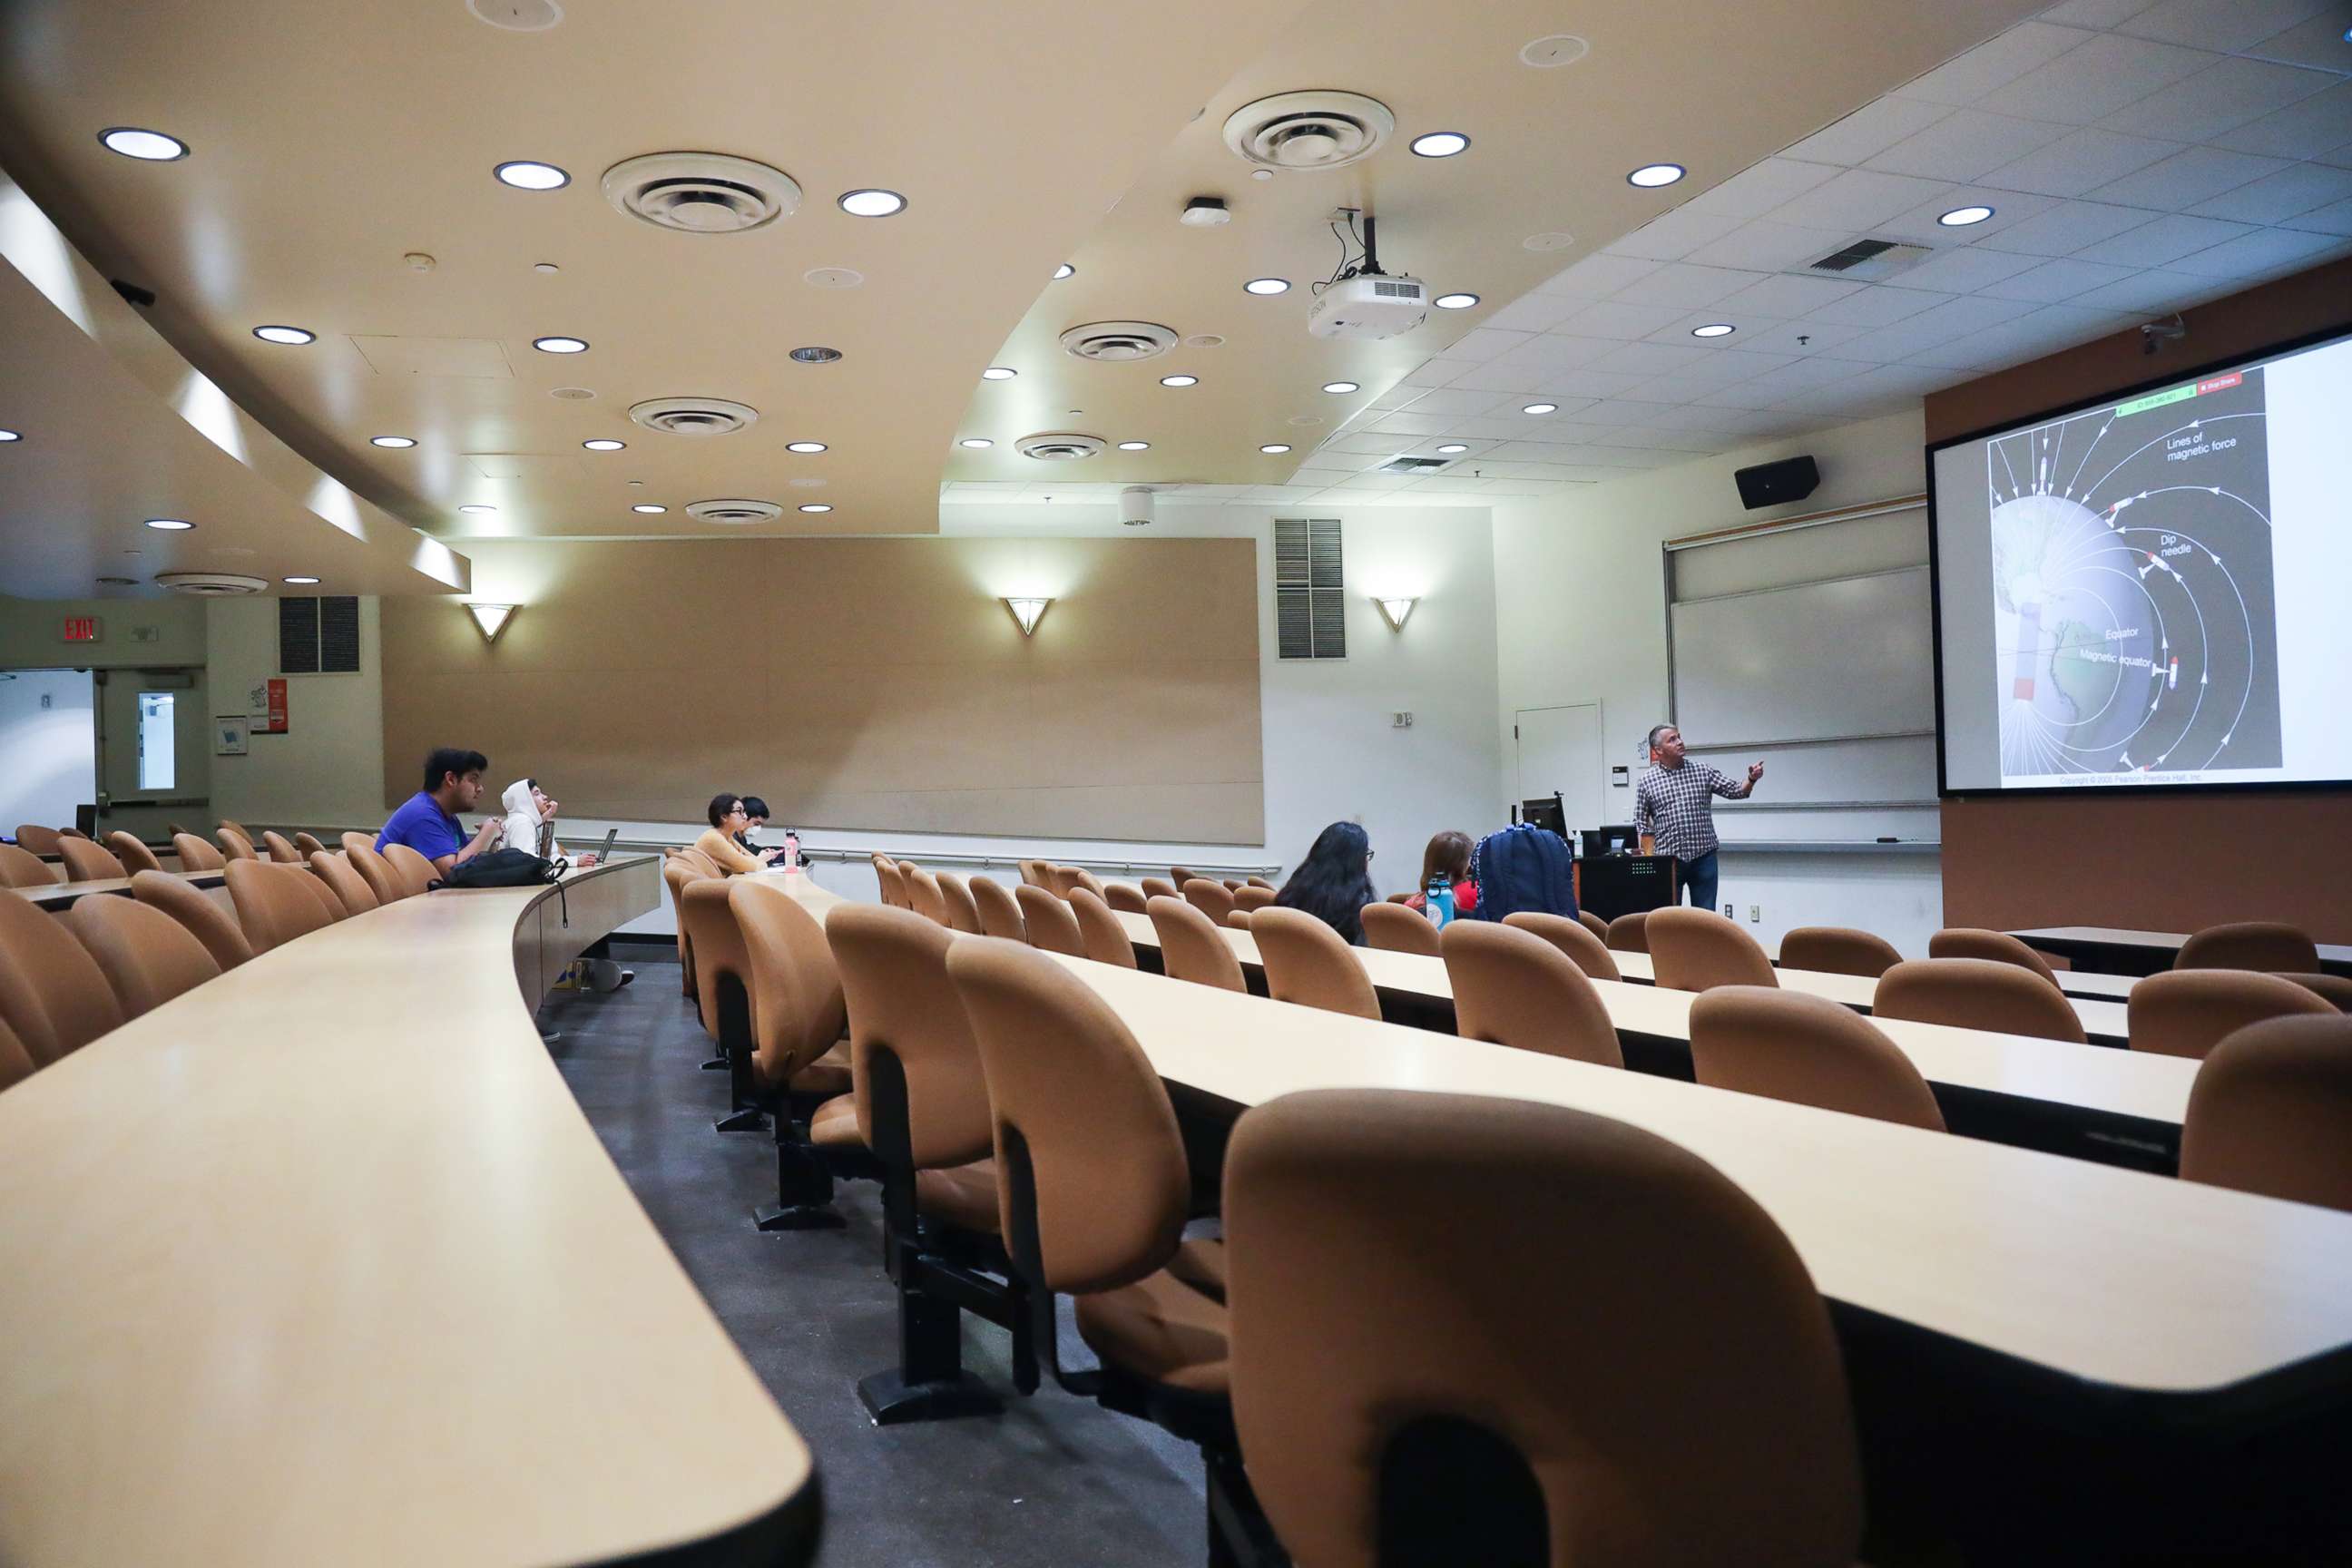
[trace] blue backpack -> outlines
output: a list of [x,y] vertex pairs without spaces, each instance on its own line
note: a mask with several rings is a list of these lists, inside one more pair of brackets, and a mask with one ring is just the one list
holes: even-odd
[[1549,830],[1523,823],[1486,837],[1473,851],[1470,877],[1478,890],[1474,918],[1498,922],[1512,913],[1528,911],[1554,914],[1574,919],[1579,912],[1574,891],[1572,853],[1563,838]]

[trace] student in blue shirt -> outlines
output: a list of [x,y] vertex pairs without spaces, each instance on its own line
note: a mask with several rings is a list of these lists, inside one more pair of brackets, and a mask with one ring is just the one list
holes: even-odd
[[478,807],[488,759],[479,752],[446,747],[434,750],[424,766],[425,788],[401,805],[390,816],[373,844],[379,854],[390,844],[404,844],[424,855],[445,879],[455,866],[498,844],[504,825],[499,816],[490,815],[469,838],[457,815]]

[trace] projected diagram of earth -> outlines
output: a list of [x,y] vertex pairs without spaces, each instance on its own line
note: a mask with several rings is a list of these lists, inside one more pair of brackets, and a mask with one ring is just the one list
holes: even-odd
[[2147,782],[2147,775],[2279,766],[2281,750],[2264,407],[2260,369],[2175,387],[2000,438],[1988,447],[2004,780],[2040,783]]

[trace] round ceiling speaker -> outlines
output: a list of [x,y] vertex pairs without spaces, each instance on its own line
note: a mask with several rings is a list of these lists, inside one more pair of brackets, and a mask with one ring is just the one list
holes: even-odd
[[1340,168],[1368,157],[1383,146],[1394,131],[1394,117],[1386,106],[1368,97],[1349,91],[1310,90],[1280,94],[1254,101],[1234,111],[1224,123],[1223,134],[1227,146],[1247,163],[1272,170],[1299,172]]

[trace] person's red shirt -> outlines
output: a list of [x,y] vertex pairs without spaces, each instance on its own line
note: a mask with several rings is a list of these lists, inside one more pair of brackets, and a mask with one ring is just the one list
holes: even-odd
[[[1466,879],[1454,883],[1454,910],[1456,917],[1473,912],[1476,905],[1476,889],[1475,883]],[[1422,913],[1426,911],[1426,894],[1417,891],[1406,902],[1407,906]]]

